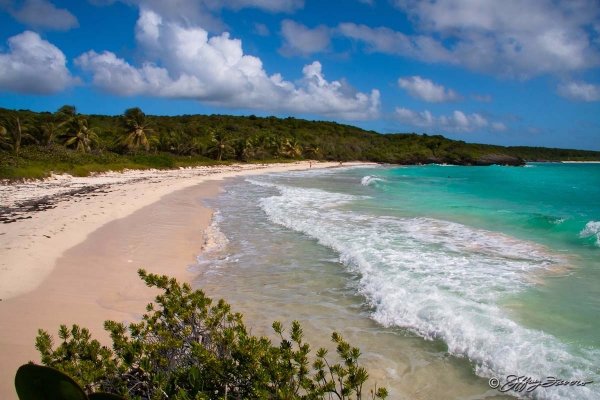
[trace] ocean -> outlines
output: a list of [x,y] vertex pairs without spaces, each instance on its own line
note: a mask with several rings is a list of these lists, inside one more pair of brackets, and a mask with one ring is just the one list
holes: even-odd
[[[222,195],[207,202],[216,212],[210,231],[211,245],[198,260],[196,286],[216,297],[223,297],[244,314],[255,334],[268,334],[272,320],[300,321],[313,348],[324,346],[334,350],[328,339],[334,330],[362,349],[364,362],[371,374],[371,381],[389,387],[392,399],[477,399],[504,398],[500,392],[490,387],[496,378],[507,395],[545,399],[600,399],[600,164],[531,163],[524,167],[392,166],[352,167],[255,176],[226,182]],[[504,385],[511,374],[547,383],[538,387],[531,381],[520,386]]]

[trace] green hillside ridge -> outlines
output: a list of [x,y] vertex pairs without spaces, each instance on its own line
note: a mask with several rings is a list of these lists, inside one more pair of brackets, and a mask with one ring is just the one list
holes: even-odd
[[78,114],[74,106],[63,106],[56,113],[0,109],[0,179],[43,178],[54,172],[84,176],[90,173],[112,170],[158,168],[162,169],[236,162],[281,162],[306,159],[334,161],[367,161],[396,164],[415,164],[442,163],[462,165],[488,165],[495,164],[522,165],[524,161],[600,161],[600,152],[593,151],[536,147],[510,147],[467,143],[433,135],[410,133],[383,134],[333,122],[271,117],[214,115],[147,116],[138,108],[129,109],[121,116],[88,115]]

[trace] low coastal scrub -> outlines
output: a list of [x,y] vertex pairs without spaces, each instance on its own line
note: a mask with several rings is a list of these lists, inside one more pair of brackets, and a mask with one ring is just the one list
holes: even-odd
[[339,362],[331,363],[326,349],[320,349],[311,357],[309,344],[304,341],[303,332],[298,322],[293,322],[289,333],[285,333],[281,323],[273,322],[273,329],[280,343],[274,345],[268,338],[251,335],[242,320],[242,315],[231,311],[230,305],[221,300],[215,303],[202,292],[168,277],[151,274],[139,269],[139,276],[147,285],[162,290],[153,303],[149,304],[141,322],[125,325],[112,321],[105,321],[105,327],[112,339],[112,350],[99,344],[86,328],[61,326],[59,332],[60,344],[54,348],[52,337],[41,329],[35,342],[43,364],[67,374],[88,394],[102,392],[117,394],[128,399],[291,399],[383,399],[387,397],[387,389],[374,387],[367,395],[363,394],[363,386],[368,378],[367,371],[359,365],[360,349],[350,346],[337,332],[332,335]]
[[149,154],[120,154],[108,152],[96,153],[82,153],[68,149],[57,144],[47,146],[28,146],[21,149],[19,156],[11,153],[0,153],[0,179],[42,179],[48,177],[52,173],[65,173],[75,176],[89,176],[90,174],[111,171],[122,171],[126,169],[168,169],[201,165],[209,165],[230,164],[225,161],[219,162],[200,155],[192,156],[179,156],[161,153]]

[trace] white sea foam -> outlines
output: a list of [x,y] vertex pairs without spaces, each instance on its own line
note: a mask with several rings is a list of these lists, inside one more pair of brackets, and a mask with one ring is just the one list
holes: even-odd
[[219,251],[223,250],[226,246],[228,242],[227,237],[223,234],[219,228],[219,224],[222,220],[222,217],[219,211],[215,211],[213,215],[211,224],[206,228],[204,233],[205,237],[204,243],[202,247],[202,253],[210,253]]
[[[474,364],[478,375],[488,377],[516,374],[542,378],[548,375],[563,379],[600,380],[597,367],[598,351],[577,349],[544,332],[524,327],[512,320],[499,304],[506,295],[517,293],[533,283],[528,277],[533,272],[563,264],[565,260],[542,246],[498,233],[469,227],[461,224],[429,218],[379,217],[356,213],[337,206],[359,199],[350,195],[278,185],[280,195],[261,199],[261,206],[271,221],[308,235],[338,252],[342,263],[360,276],[360,291],[373,307],[373,318],[383,325],[405,327],[428,339],[442,339],[452,354],[468,357]],[[530,395],[544,399],[586,399],[599,398],[598,385],[582,387],[561,387],[539,388]],[[266,186],[275,186],[271,183],[262,182]]]
[[589,221],[584,228],[578,235],[582,238],[595,237],[596,239],[596,246],[600,247],[600,221]]
[[368,186],[376,182],[381,182],[386,180],[384,179],[376,176],[366,175],[368,176],[364,176],[361,180],[361,184],[364,186]]

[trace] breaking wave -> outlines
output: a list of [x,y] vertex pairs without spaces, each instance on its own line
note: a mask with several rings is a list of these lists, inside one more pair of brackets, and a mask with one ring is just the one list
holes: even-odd
[[[341,206],[362,198],[357,196],[249,180],[255,184],[277,188],[280,194],[261,199],[261,206],[271,221],[316,239],[319,243],[336,251],[345,266],[360,277],[359,289],[373,309],[372,317],[382,325],[406,328],[426,338],[443,340],[452,354],[467,357],[473,362],[477,374],[484,377],[499,377],[514,374],[536,377],[541,373],[567,379],[600,381],[596,362],[600,357],[599,351],[577,348],[541,331],[524,327],[512,320],[500,304],[503,298],[520,292],[532,285],[531,274],[566,264],[564,258],[543,246],[499,233],[442,220],[420,217],[405,218],[362,214]],[[598,387],[588,386],[582,387],[561,387],[539,388],[529,395],[545,399],[590,399],[599,397]],[[591,221],[581,234],[598,235],[600,223]]]

